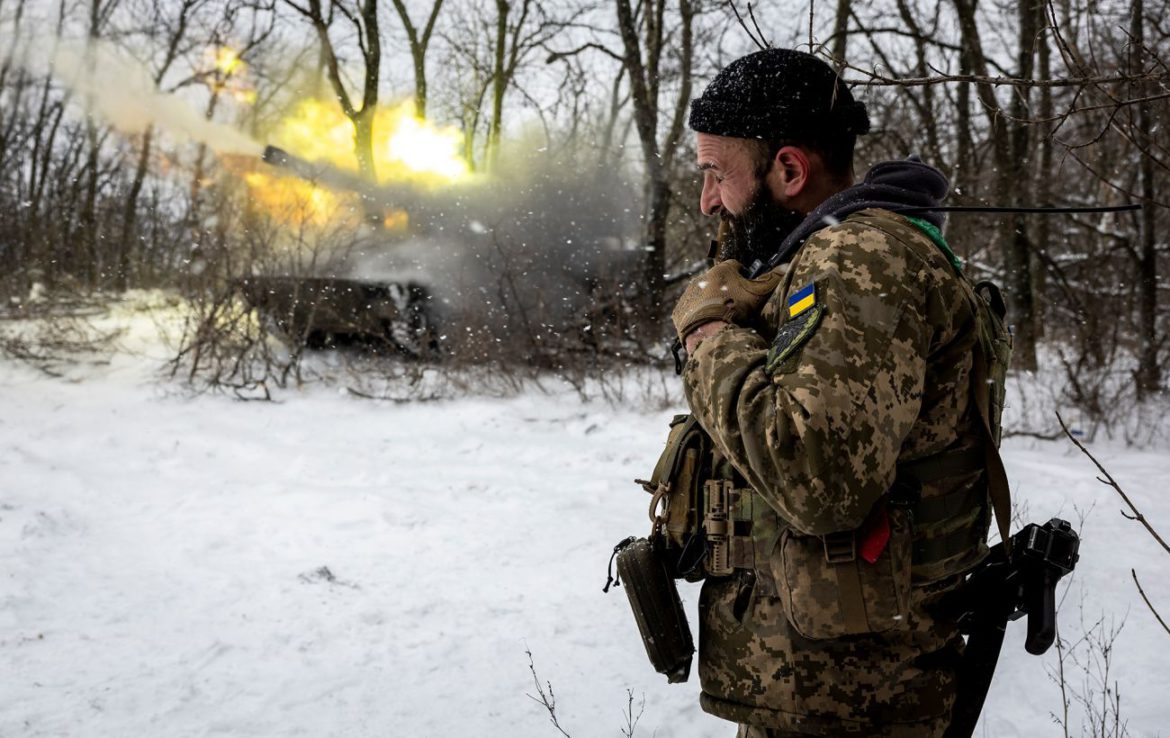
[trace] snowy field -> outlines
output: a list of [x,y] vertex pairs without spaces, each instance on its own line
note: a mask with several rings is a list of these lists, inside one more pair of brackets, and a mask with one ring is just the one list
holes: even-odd
[[[648,666],[623,591],[601,594],[611,547],[627,534],[645,534],[647,497],[631,480],[649,474],[673,411],[582,402],[569,392],[532,393],[508,400],[471,398],[419,404],[378,403],[317,386],[281,394],[277,403],[241,402],[220,396],[191,396],[155,378],[166,349],[140,340],[135,351],[55,380],[16,362],[0,363],[0,736],[557,736],[535,694],[526,651],[531,651],[539,677],[552,683],[562,726],[574,737],[622,735],[627,688],[646,701],[638,736],[731,736],[734,728],[699,711],[696,682],[670,686]],[[1061,634],[1074,642],[1100,618],[1123,626],[1113,645],[1111,670],[1131,736],[1170,735],[1170,640],[1140,600],[1129,573],[1135,567],[1150,598],[1170,616],[1170,561],[1138,524],[1121,517],[1116,495],[1095,481],[1091,463],[1065,442],[1010,440],[1005,459],[1027,518],[1041,523],[1055,513],[1083,523],[1082,563],[1063,600]],[[1012,625],[979,736],[1062,736],[1050,713],[1061,712],[1055,649],[1041,659],[1025,654],[1022,623]],[[1094,451],[1163,534],[1170,533],[1170,453],[1097,442]],[[1098,674],[1084,643],[1065,667],[1070,692],[1088,693]],[[1086,734],[1074,699],[1072,735]],[[683,596],[693,609],[698,586],[684,585]]]

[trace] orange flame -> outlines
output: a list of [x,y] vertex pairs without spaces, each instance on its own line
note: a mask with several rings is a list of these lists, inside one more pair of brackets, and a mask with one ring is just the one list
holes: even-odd
[[260,208],[276,220],[284,223],[298,225],[322,226],[332,223],[340,224],[353,217],[355,226],[359,216],[357,197],[341,197],[329,190],[294,177],[273,175],[258,171],[244,173],[243,178],[249,189],[252,205]]
[[239,51],[229,46],[208,47],[205,52],[205,61],[210,73],[207,83],[214,91],[226,93],[239,102],[250,105],[256,101],[256,91],[247,79],[248,64],[241,58]]
[[[425,187],[437,187],[470,177],[470,169],[460,155],[462,148],[461,134],[455,128],[441,128],[413,115],[413,102],[407,101],[395,106],[380,108],[375,113],[373,148],[376,171],[380,182],[404,182]],[[283,176],[263,171],[252,171],[243,175],[253,204],[281,222],[316,225],[358,223],[362,218],[360,197],[330,190],[290,176]],[[292,113],[278,124],[270,140],[276,145],[308,161],[323,162],[351,171],[358,169],[354,146],[354,126],[335,103],[309,99],[301,102]],[[401,210],[391,210],[382,217],[383,226],[389,230],[406,231],[409,226],[409,214]],[[235,69],[233,56],[223,60],[229,70]]]
[[[405,182],[431,187],[454,183],[469,176],[469,166],[461,157],[462,135],[455,127],[440,127],[414,115],[413,102],[409,100],[393,106],[377,108],[374,117],[372,149],[379,182]],[[352,171],[358,169],[354,148],[354,126],[333,101],[305,100],[278,125],[271,138],[274,144],[310,161],[327,163]]]

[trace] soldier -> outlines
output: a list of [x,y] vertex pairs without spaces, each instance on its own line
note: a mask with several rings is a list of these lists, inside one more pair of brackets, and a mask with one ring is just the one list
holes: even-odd
[[955,625],[930,608],[985,556],[990,513],[983,453],[990,442],[982,411],[977,298],[941,233],[942,214],[932,212],[949,188],[942,173],[913,159],[879,164],[855,185],[852,161],[856,137],[869,131],[867,112],[823,61],[794,50],[769,49],[732,61],[692,104],[689,123],[696,133],[702,213],[722,219],[722,261],[687,287],[672,317],[687,354],[683,375],[686,401],[730,473],[706,525],[710,548],[699,606],[700,673],[703,710],[740,724],[739,736],[942,736],[950,719],[963,643]]

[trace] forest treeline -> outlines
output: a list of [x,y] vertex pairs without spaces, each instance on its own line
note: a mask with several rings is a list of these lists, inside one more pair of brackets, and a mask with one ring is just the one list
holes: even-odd
[[[580,307],[582,344],[556,343],[558,366],[597,354],[607,320],[627,360],[635,353],[659,357],[673,292],[701,263],[714,227],[697,213],[697,180],[685,118],[689,101],[724,63],[763,44],[811,49],[836,66],[869,108],[876,130],[859,142],[858,171],[882,159],[918,154],[951,177],[953,205],[1145,205],[1141,212],[1049,216],[1022,214],[951,215],[946,235],[973,272],[1003,285],[1014,327],[1017,369],[1032,370],[1049,359],[1063,369],[1070,398],[1091,413],[1109,415],[1122,392],[1139,401],[1165,389],[1169,355],[1167,211],[1170,29],[1165,1],[991,3],[974,0],[752,4],[707,0],[494,0],[0,0],[0,294],[12,308],[33,292],[90,294],[142,287],[166,287],[201,301],[203,331],[232,313],[226,285],[287,256],[289,240],[317,255],[325,241],[351,251],[367,248],[369,214],[308,229],[273,210],[270,194],[277,190],[250,154],[223,151],[212,138],[179,134],[163,119],[122,120],[99,105],[117,79],[87,87],[66,80],[60,50],[76,49],[94,68],[111,49],[142,71],[159,100],[177,98],[209,122],[230,126],[263,143],[309,98],[349,127],[343,141],[356,178],[381,183],[388,176],[377,152],[381,112],[406,100],[437,127],[460,134],[456,154],[468,172],[504,177],[518,158],[544,157],[539,171],[560,171],[562,179],[527,181],[536,190],[578,177],[610,192],[629,187],[636,216],[625,223],[623,270],[612,291],[593,287]],[[538,268],[529,256],[497,242],[499,308],[520,291],[514,277]],[[512,322],[535,358],[565,328],[525,307],[525,320]],[[502,341],[491,332],[479,343],[486,356]]]

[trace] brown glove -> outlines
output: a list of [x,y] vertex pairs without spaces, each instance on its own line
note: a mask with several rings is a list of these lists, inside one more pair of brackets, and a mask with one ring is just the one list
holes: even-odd
[[721,320],[741,325],[758,314],[783,277],[784,269],[779,267],[755,279],[747,279],[741,275],[742,265],[734,260],[726,260],[691,280],[672,312],[672,319],[680,341],[685,342],[686,336],[700,325],[715,320]]

